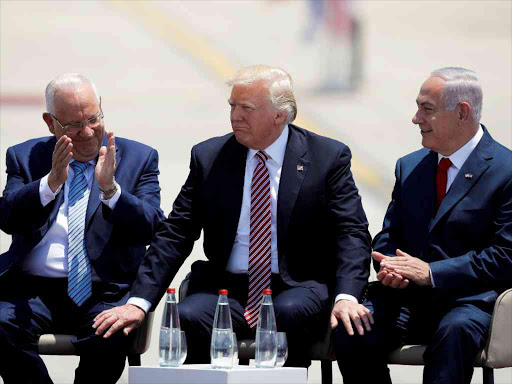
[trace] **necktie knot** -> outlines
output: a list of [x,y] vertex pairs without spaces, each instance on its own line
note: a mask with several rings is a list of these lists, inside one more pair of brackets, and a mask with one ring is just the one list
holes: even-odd
[[86,170],[87,166],[87,163],[83,162],[75,161],[70,164],[70,165],[75,173],[82,173]]
[[449,158],[442,158],[439,164],[439,168],[440,167],[442,171],[446,172],[448,169],[452,164],[452,163]]
[[262,163],[264,165],[269,158],[269,156],[263,151],[258,151],[255,156],[257,157],[258,161]]

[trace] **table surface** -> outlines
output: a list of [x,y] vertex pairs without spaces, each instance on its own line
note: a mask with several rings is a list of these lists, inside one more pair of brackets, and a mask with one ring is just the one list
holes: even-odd
[[150,382],[156,384],[173,382],[183,384],[235,384],[239,383],[250,384],[259,384],[263,383],[270,384],[276,383],[283,384],[307,384],[307,370],[304,368],[290,368],[286,367],[274,368],[257,368],[253,366],[235,366],[231,369],[213,369],[210,364],[192,364],[178,367],[161,367],[157,366],[135,367],[129,367],[129,384],[144,384]]

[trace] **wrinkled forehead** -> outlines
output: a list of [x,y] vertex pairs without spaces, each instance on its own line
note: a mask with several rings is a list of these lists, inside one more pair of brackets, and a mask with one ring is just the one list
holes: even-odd
[[72,116],[77,113],[92,115],[98,112],[99,106],[99,102],[93,89],[89,83],[83,83],[82,84],[63,87],[57,90],[55,94],[55,113],[59,116]]
[[230,102],[240,102],[261,103],[266,100],[270,101],[270,94],[267,81],[258,81],[248,84],[237,84],[233,86],[231,91]]

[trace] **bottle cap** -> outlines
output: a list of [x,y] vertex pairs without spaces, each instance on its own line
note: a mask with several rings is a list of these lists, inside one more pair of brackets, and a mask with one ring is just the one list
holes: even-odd
[[220,289],[218,293],[220,294],[218,295],[228,295],[228,290],[226,289]]
[[167,288],[167,293],[175,294],[175,288]]
[[270,295],[272,294],[272,290],[270,289],[264,289],[263,292],[264,295]]

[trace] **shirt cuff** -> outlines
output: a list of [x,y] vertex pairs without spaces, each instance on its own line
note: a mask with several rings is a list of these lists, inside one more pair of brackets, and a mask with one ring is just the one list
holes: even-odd
[[58,187],[58,188],[55,193],[51,190],[48,184],[48,180],[49,174],[48,174],[42,178],[40,182],[39,190],[40,200],[43,207],[44,207],[54,200],[57,195],[61,190],[62,189],[62,185]]
[[148,301],[142,298],[136,297],[130,297],[127,302],[127,304],[135,305],[136,306],[140,308],[147,314],[149,310],[151,307],[151,303]]
[[435,283],[431,268],[430,267],[429,265],[429,274],[431,282],[432,287],[436,288],[435,287]]
[[353,302],[358,303],[358,301],[354,296],[347,294],[338,294],[335,299],[335,303],[336,303],[341,300],[348,300]]
[[115,208],[117,201],[118,201],[121,194],[121,189],[120,185],[116,183],[117,190],[116,192],[111,198],[107,200],[102,198],[102,194],[100,192],[100,198],[101,202],[105,204],[112,210]]

